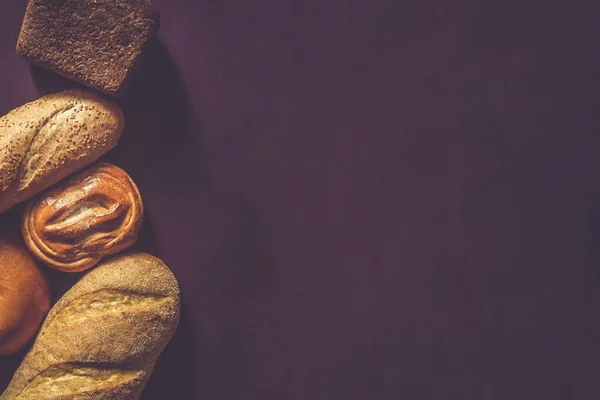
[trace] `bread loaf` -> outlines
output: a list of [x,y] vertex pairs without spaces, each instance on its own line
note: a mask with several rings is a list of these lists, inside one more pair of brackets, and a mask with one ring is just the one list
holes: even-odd
[[102,263],[82,278],[70,291],[65,294],[51,310],[33,346],[18,369],[0,400],[129,400],[138,399],[150,375],[158,357],[174,333],[179,319],[180,302],[178,285],[172,273],[159,259],[144,253],[131,253],[113,258]]
[[27,60],[110,95],[119,96],[125,93],[142,54],[147,46],[148,41],[157,34],[160,22],[158,11],[150,0],[29,0],[17,45],[17,52]]
[[0,241],[0,357],[10,355],[21,350],[32,341],[50,307],[50,293],[48,281],[41,271],[33,258],[22,244],[18,244],[13,240],[9,240],[3,237]]
[[18,108],[0,118],[0,213],[16,204],[29,198],[74,172],[93,162],[115,146],[124,129],[124,118],[121,110],[117,105],[90,93],[79,90],[72,90],[46,96]]
[[136,242],[142,224],[143,204],[139,190],[129,175],[119,167],[106,163],[98,163],[92,167],[78,173],[62,181],[29,202],[23,215],[22,234],[29,249],[38,259],[51,268],[66,272],[79,272],[91,268],[104,258],[117,253],[129,247]]

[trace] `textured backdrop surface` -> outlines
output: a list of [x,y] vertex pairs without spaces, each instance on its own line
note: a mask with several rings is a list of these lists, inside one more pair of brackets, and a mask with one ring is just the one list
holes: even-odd
[[[125,168],[139,184],[148,212],[144,237],[138,246],[160,255],[180,279],[184,305],[181,329],[161,359],[143,399],[499,399],[588,399],[600,397],[600,29],[597,2],[546,0],[475,1],[365,0],[155,0],[162,14],[161,38],[154,45],[129,97],[122,101],[129,125],[120,146],[106,158]],[[43,94],[73,86],[69,82],[29,65],[16,55],[14,49],[26,1],[4,0],[0,4],[0,115]],[[5,387],[21,355],[0,361],[0,387]],[[0,218],[2,229],[13,230],[19,208]],[[53,275],[57,294],[62,278]]]

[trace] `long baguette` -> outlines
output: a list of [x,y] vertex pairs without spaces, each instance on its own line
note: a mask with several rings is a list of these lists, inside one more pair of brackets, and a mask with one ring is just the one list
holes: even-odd
[[88,92],[79,90],[70,90],[46,96],[13,110],[6,115],[0,118],[0,213],[38,193],[74,172],[93,162],[116,145],[124,129],[124,116],[118,105]]
[[27,355],[0,400],[133,400],[138,399],[150,375],[158,357],[174,333],[179,319],[180,302],[178,285],[172,273],[159,259],[144,253],[132,253],[118,256],[102,263],[86,275],[56,303],[48,315],[32,348]]

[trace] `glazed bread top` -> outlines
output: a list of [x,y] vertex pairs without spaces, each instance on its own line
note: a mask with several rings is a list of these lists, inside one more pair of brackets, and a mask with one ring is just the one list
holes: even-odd
[[130,246],[136,241],[142,224],[143,204],[139,190],[129,175],[119,167],[106,163],[99,163],[61,182],[28,203],[23,216],[22,231],[26,244],[36,257],[51,268],[67,272],[78,272],[91,268],[103,258],[116,253]]

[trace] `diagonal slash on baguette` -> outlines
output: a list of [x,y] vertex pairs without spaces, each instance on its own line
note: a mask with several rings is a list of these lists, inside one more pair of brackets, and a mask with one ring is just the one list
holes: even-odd
[[[137,361],[122,363],[92,362],[66,362],[51,365],[46,369],[36,374],[16,397],[16,399],[42,398],[53,391],[59,392],[77,386],[77,393],[84,393],[101,384],[106,387],[118,388],[124,384],[139,381],[145,376],[144,368],[148,365],[146,361]],[[60,334],[61,331],[68,332],[73,325],[84,324],[91,319],[100,317],[105,318],[113,317],[122,318],[125,313],[151,312],[172,301],[169,297],[158,294],[143,294],[133,291],[110,289],[101,289],[73,299],[64,305],[61,311],[46,321],[45,328],[40,334],[38,339],[42,344],[46,335]],[[50,360],[53,355],[47,355]],[[70,391],[71,395],[77,394]]]
[[[114,289],[101,289],[97,291],[83,295],[75,299],[64,305],[60,313],[54,315],[46,320],[46,330],[53,329],[55,325],[60,325],[60,328],[70,324],[85,323],[87,319],[91,318],[100,314],[104,315],[138,311],[146,307],[158,307],[167,302],[173,301],[164,295],[156,294],[141,294],[136,292]],[[44,335],[43,331],[40,337]]]
[[[16,399],[25,398],[45,398],[42,396],[63,390],[69,390],[70,395],[74,395],[92,390],[100,383],[106,386],[117,388],[121,385],[135,380],[140,381],[144,374],[144,369],[145,365],[141,364],[136,366],[124,366],[120,364],[102,363],[90,363],[65,363],[53,365],[36,376],[16,397]],[[70,388],[74,386],[79,389],[74,393]]]
[[[35,131],[29,142],[28,146],[23,156],[15,174],[16,178],[13,182],[15,186],[15,190],[20,191],[26,189],[37,176],[40,168],[31,168],[31,163],[39,158],[41,155],[46,154],[46,160],[43,162],[37,162],[38,167],[48,163],[54,152],[40,152],[42,151],[31,152],[35,142],[37,148],[41,148],[52,139],[56,148],[58,143],[53,134],[51,128],[58,116],[74,109],[76,105],[68,105],[68,106],[60,108],[51,114]],[[34,153],[32,157],[30,153]],[[45,128],[50,127],[50,129]]]
[[88,273],[61,298],[50,312],[32,348],[26,356],[5,392],[0,396],[0,400],[137,400],[151,374],[158,357],[174,333],[179,321],[180,311],[180,295],[177,281],[166,265],[156,257],[142,253],[129,253],[106,260]]

